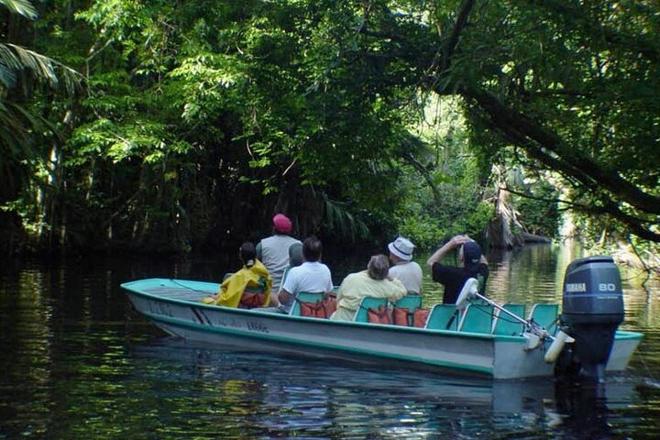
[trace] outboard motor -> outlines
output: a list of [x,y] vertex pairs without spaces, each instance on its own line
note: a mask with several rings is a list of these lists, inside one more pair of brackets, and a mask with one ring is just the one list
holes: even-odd
[[575,339],[573,346],[573,361],[578,361],[580,368],[580,375],[583,379],[604,382],[605,370],[614,340],[615,333],[624,316],[624,309],[621,280],[618,268],[610,256],[594,256],[573,261],[566,270],[563,288],[563,310],[561,319],[563,326],[562,330]]

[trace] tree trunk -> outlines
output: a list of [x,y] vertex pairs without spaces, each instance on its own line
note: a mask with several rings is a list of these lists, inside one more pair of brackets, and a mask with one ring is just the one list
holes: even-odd
[[499,187],[496,199],[496,218],[490,222],[487,231],[487,238],[490,246],[494,248],[511,249],[524,244],[524,240],[521,236],[514,234],[512,228],[513,224],[523,230],[523,226],[516,220],[515,211],[510,202],[510,194],[506,189]]

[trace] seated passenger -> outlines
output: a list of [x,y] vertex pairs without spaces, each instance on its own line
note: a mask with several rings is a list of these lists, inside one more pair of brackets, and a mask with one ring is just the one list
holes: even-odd
[[389,256],[392,265],[389,270],[389,276],[400,280],[406,288],[409,294],[421,294],[422,281],[423,275],[422,270],[418,263],[412,261],[413,251],[415,247],[411,241],[403,237],[399,237],[394,241],[388,244]]
[[303,257],[303,263],[299,266],[291,268],[288,272],[279,295],[279,310],[284,313],[289,313],[297,295],[301,292],[314,292],[327,293],[331,292],[333,287],[330,270],[327,266],[319,261],[322,253],[322,243],[316,236],[309,236],[303,243],[302,251]]
[[[480,283],[479,292],[484,294],[485,283],[489,275],[489,271],[486,258],[483,255],[480,246],[467,235],[458,235],[453,237],[428,258],[427,263],[431,268],[432,272],[432,279],[437,282],[443,284],[444,288],[443,304],[454,304],[456,301],[467,279],[472,278],[478,279]],[[454,249],[458,249],[458,256],[459,264],[463,267],[446,266],[439,262]]]
[[256,252],[254,244],[250,242],[244,242],[239,249],[239,257],[243,265],[242,269],[226,278],[222,283],[218,295],[201,299],[208,304],[214,304],[229,307],[251,308],[254,307],[265,307],[269,304],[272,285],[272,280],[266,268],[256,257]]
[[386,298],[391,301],[395,301],[406,295],[407,291],[403,284],[399,280],[388,277],[389,264],[386,256],[381,254],[372,256],[365,271],[350,274],[344,279],[339,288],[337,298],[337,311],[329,318],[333,320],[353,320],[355,314],[363,297]]
[[300,266],[303,262],[303,243],[293,243],[289,248],[289,264],[285,269],[279,286],[273,291],[277,292],[270,297],[271,307],[274,303],[278,308],[280,304],[278,298],[280,292],[282,291],[284,283],[291,269],[294,267]]

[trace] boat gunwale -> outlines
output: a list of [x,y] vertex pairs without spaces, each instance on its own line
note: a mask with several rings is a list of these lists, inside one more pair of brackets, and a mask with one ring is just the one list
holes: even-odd
[[125,283],[120,286],[133,293],[158,301],[199,308],[214,311],[220,311],[232,314],[250,316],[264,316],[268,318],[290,321],[297,321],[328,324],[362,328],[371,328],[375,326],[379,329],[387,331],[398,332],[406,332],[430,334],[440,334],[453,337],[467,337],[477,339],[482,339],[500,341],[507,341],[524,342],[527,340],[522,336],[515,336],[499,335],[465,332],[461,332],[449,330],[409,327],[386,324],[356,322],[352,321],[337,321],[312,317],[295,316],[279,313],[264,312],[257,309],[247,309],[233,308],[174,298],[170,298],[140,290],[135,290],[125,285],[129,283]]
[[[148,282],[168,282],[179,288],[212,294],[212,292],[206,292],[194,289],[181,284],[181,281],[219,286],[218,283],[188,280],[181,280],[170,278],[149,278],[121,283],[120,287],[132,293],[158,301],[171,303],[179,305],[192,306],[208,310],[220,311],[232,314],[251,316],[265,316],[269,318],[291,321],[311,322],[362,328],[375,326],[382,330],[397,332],[404,332],[431,334],[436,333],[453,337],[466,337],[476,339],[494,340],[498,342],[513,342],[526,343],[527,339],[523,336],[507,335],[500,335],[447,330],[400,326],[389,324],[368,323],[349,321],[337,321],[312,317],[294,316],[288,314],[265,312],[258,309],[246,309],[234,308],[181,299],[171,298],[135,289],[130,285],[144,284]],[[616,335],[616,340],[640,339],[644,338],[642,333],[623,330],[617,330]]]

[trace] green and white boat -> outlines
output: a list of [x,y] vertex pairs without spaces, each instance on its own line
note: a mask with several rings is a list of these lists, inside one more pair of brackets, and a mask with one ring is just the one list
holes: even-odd
[[[281,351],[299,354],[393,364],[404,364],[459,373],[485,376],[497,379],[514,379],[532,377],[553,376],[557,363],[568,364],[567,356],[571,355],[570,364],[575,365],[574,353],[584,353],[572,345],[584,343],[579,334],[566,335],[557,328],[558,304],[534,304],[524,320],[524,306],[511,304],[502,306],[479,299],[460,311],[455,305],[434,305],[422,327],[368,323],[367,310],[379,306],[378,301],[366,299],[351,323],[301,315],[298,303],[289,315],[265,312],[259,309],[243,309],[203,304],[200,299],[218,292],[219,285],[215,283],[185,280],[152,278],[122,284],[136,310],[169,334],[202,343],[228,345],[251,349]],[[643,334],[615,329],[602,367],[609,372],[624,371]],[[403,302],[395,305],[413,310],[420,305],[418,301],[407,302],[405,297]],[[552,342],[561,340],[569,349],[554,346]],[[598,360],[587,371],[597,371]],[[300,301],[313,300],[302,295]],[[585,364],[586,355],[577,360]]]

